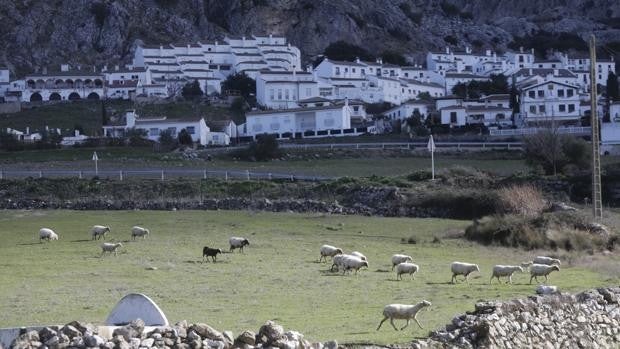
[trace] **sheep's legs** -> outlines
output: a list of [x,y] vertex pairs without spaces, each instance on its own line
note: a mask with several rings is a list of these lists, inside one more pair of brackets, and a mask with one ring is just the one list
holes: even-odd
[[548,279],[547,275],[545,275],[545,285],[547,283]]
[[378,331],[382,325],[388,318],[387,316],[385,317],[383,317],[385,318],[381,321],[376,330]]
[[413,318],[418,325],[421,329],[424,329],[419,322],[415,316],[414,318]]
[[395,325],[393,321],[393,318],[390,318],[390,322],[393,328],[397,331],[398,331],[398,330]]
[[402,331],[403,330],[409,325],[410,319],[407,319],[406,322],[406,323],[400,330]]

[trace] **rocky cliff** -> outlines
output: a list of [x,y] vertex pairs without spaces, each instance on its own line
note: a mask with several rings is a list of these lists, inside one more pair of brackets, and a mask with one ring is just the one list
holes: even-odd
[[404,53],[420,53],[430,49],[443,49],[444,45],[504,48],[516,37],[540,30],[576,33],[584,38],[594,31],[602,42],[618,41],[620,34],[620,2],[615,0],[342,0],[124,0],[15,0],[0,2],[0,65],[6,65],[17,75],[65,62],[87,64],[120,63],[129,62],[137,40],[152,44],[213,39],[229,34],[257,34],[272,33],[288,37],[308,57],[320,53],[331,42],[345,40],[378,52],[388,49],[395,49]]

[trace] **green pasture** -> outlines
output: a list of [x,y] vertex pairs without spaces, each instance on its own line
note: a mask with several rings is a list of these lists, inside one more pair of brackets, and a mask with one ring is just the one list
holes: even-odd
[[[185,319],[191,322],[205,322],[220,330],[232,330],[235,335],[246,329],[257,331],[266,320],[274,319],[286,328],[300,331],[311,341],[337,340],[341,343],[405,343],[451,321],[454,315],[470,310],[479,299],[509,299],[532,295],[536,285],[528,285],[529,275],[514,275],[515,285],[488,284],[492,265],[519,263],[545,251],[527,251],[485,247],[453,237],[456,231],[465,227],[469,222],[437,219],[407,219],[307,214],[285,214],[226,211],[6,211],[0,212],[0,327],[8,327],[41,324],[62,324],[74,320],[102,323],[117,301],[128,292],[146,293],[160,306],[172,323]],[[551,274],[550,283],[565,291],[577,291],[599,286],[619,284],[618,256],[558,254],[564,261],[561,271]],[[357,250],[367,255],[370,267],[356,275],[342,275],[328,271],[330,263],[318,263],[319,247],[326,243],[342,247],[346,252]],[[425,331],[413,324],[403,331],[395,332],[388,323],[376,332],[384,305],[391,303],[416,303],[424,298],[434,305],[418,315]],[[238,252],[219,255],[217,263],[201,263],[202,246],[227,249],[229,236],[247,236],[251,244],[243,254]],[[124,246],[118,256],[100,256],[100,241],[90,241],[89,227],[95,224],[110,225],[112,230],[107,241],[122,241]],[[408,276],[397,282],[390,268],[390,256],[395,253],[411,254],[421,269],[415,280]],[[468,283],[450,284],[449,264],[454,260],[478,263],[481,269]],[[61,236],[59,241],[39,243],[37,232],[40,227],[51,227]],[[146,240],[130,241],[129,229],[135,224],[150,228],[151,234]],[[400,241],[415,236],[417,244],[406,244]],[[438,236],[442,242],[432,242]]]

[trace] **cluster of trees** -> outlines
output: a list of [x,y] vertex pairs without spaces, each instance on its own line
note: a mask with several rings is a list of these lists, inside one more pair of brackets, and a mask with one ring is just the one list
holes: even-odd
[[484,95],[497,94],[510,94],[510,88],[507,77],[502,74],[491,75],[489,81],[471,81],[467,83],[459,83],[454,86],[452,90],[452,93],[462,98],[477,99]]
[[316,67],[321,63],[324,57],[334,60],[347,61],[353,61],[357,58],[366,61],[373,61],[377,58],[382,58],[383,62],[403,66],[408,64],[407,59],[399,52],[391,50],[386,50],[377,56],[374,55],[362,47],[341,40],[329,44],[325,49],[323,53],[323,57],[318,57],[313,64]]

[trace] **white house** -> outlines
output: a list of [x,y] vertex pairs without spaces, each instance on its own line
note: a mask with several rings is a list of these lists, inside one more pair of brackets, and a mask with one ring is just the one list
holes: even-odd
[[234,121],[230,120],[214,120],[207,123],[208,128],[209,126],[210,131],[208,135],[208,144],[219,145],[230,145],[231,140],[239,137],[238,128]]
[[128,130],[134,128],[146,131],[148,140],[158,141],[160,136],[163,131],[170,130],[172,137],[178,137],[178,133],[183,129],[187,130],[193,141],[206,146],[208,142],[209,127],[207,126],[203,117],[191,117],[175,119],[171,119],[164,116],[158,117],[140,117],[132,110],[126,112],[125,116],[117,122],[108,124],[103,126],[103,132],[106,137],[123,137]]
[[410,117],[417,111],[421,115],[423,120],[427,118],[429,114],[430,109],[432,105],[431,102],[423,100],[410,100],[400,105],[390,109],[384,112],[387,117],[392,120],[402,120],[406,119]]
[[243,135],[254,137],[261,134],[274,134],[279,138],[323,136],[334,135],[344,135],[355,132],[351,127],[351,113],[347,104],[343,106],[330,106],[279,110],[253,111],[246,114],[246,122],[243,126]]
[[299,101],[310,98],[319,96],[318,84],[314,79],[313,74],[308,72],[298,71],[291,72],[281,71],[277,72],[273,71],[260,71],[256,78],[256,91],[257,102],[263,107],[278,109],[295,108],[299,107]]
[[563,123],[574,123],[580,120],[580,110],[579,87],[554,80],[550,80],[523,87],[520,92],[520,111],[526,123],[539,122],[550,122],[555,121]]
[[98,100],[104,97],[104,78],[103,74],[90,70],[70,70],[68,65],[61,65],[61,71],[55,72],[48,72],[30,74],[25,77],[25,88],[22,93],[22,101],[32,102],[49,101],[74,100],[88,99],[91,100]]

